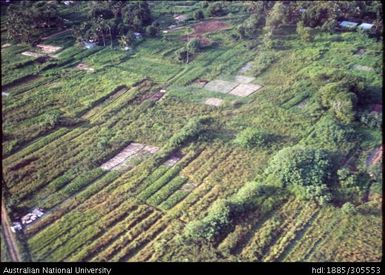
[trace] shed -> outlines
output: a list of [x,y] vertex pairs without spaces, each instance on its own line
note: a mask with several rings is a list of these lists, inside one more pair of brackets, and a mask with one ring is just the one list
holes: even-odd
[[11,228],[12,232],[14,232],[22,230],[22,226],[20,222],[13,222]]
[[36,208],[32,211],[32,214],[37,215],[35,216],[40,217],[44,215],[44,211],[43,213],[42,209]]
[[355,29],[357,27],[358,23],[353,22],[349,21],[343,21],[339,23],[339,26],[343,28],[350,29]]
[[366,31],[370,31],[373,27],[374,29],[374,24],[367,23],[363,23],[359,25],[358,28],[363,30]]

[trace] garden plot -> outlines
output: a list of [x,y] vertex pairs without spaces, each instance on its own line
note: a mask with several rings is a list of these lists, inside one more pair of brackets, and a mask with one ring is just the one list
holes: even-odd
[[222,99],[216,98],[208,98],[204,103],[207,105],[214,106],[218,107],[218,106],[222,105],[223,101]]
[[238,96],[245,97],[250,95],[260,89],[263,86],[256,84],[247,84],[241,83],[228,94],[230,94]]
[[224,93],[228,93],[235,88],[238,84],[238,83],[228,81],[220,80],[212,80],[204,86],[204,88],[210,91]]

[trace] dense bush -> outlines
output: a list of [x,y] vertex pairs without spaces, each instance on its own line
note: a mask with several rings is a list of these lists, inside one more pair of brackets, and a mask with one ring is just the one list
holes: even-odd
[[351,126],[343,125],[331,117],[325,116],[315,125],[314,130],[303,142],[307,145],[311,145],[318,148],[324,148],[330,150],[340,150],[345,148],[349,148],[352,143],[356,138],[356,134]]
[[263,131],[253,128],[249,127],[239,133],[234,141],[234,143],[238,144],[245,148],[261,147],[265,145],[268,141],[269,135]]
[[288,147],[281,150],[273,157],[269,164],[269,166],[265,171],[269,179],[280,184],[284,187],[288,187],[292,189],[296,195],[308,199],[314,199],[321,203],[330,200],[327,189],[326,183],[330,175],[332,167],[328,154],[324,151],[319,149],[315,149],[311,147],[293,146],[295,147]]
[[229,223],[230,219],[230,207],[228,202],[222,200],[222,201],[218,200],[210,209],[209,213],[206,217],[199,221],[194,221],[190,223],[186,226],[186,235],[190,238],[196,240],[204,240],[213,241],[219,231],[225,227]]

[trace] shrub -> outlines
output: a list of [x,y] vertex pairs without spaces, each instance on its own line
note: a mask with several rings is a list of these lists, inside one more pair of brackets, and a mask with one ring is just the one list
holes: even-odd
[[358,212],[357,211],[355,207],[352,203],[348,202],[347,202],[341,207],[341,211],[345,214],[350,215],[354,215]]
[[209,8],[208,6],[210,16],[222,16],[226,14],[226,12],[224,8],[223,7],[222,3],[218,2],[217,2],[210,4]]
[[195,240],[202,240],[213,241],[217,233],[222,229],[229,223],[230,219],[230,208],[229,203],[223,200],[217,200],[214,204],[210,209],[208,215],[200,221],[194,221],[190,223],[186,226],[185,232],[188,238]]
[[249,127],[239,133],[234,141],[234,143],[238,144],[245,148],[261,147],[265,145],[268,141],[269,135],[261,130]]
[[306,199],[314,199],[322,204],[330,199],[327,189],[326,183],[329,178],[332,167],[328,154],[324,151],[319,149],[315,149],[311,147],[294,146],[285,148],[279,151],[271,160],[268,167],[265,172],[269,179],[280,184],[284,187],[290,187],[298,197]]
[[313,38],[311,32],[311,28],[307,27],[305,27],[303,21],[299,21],[297,24],[297,28],[296,29],[297,33],[302,41],[307,42],[309,42],[313,40]]
[[194,19],[199,20],[204,19],[204,14],[202,10],[199,10],[195,11],[193,15]]

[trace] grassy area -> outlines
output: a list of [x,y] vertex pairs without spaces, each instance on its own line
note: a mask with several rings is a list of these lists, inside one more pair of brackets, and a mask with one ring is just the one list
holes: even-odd
[[[357,99],[358,110],[370,112],[372,104],[380,103],[382,84],[382,44],[357,32],[328,33],[315,30],[314,40],[310,42],[300,40],[293,25],[284,25],[272,36],[276,47],[268,49],[259,44],[250,50],[250,40],[234,40],[232,35],[240,16],[248,16],[241,1],[229,4],[229,13],[223,18],[233,29],[207,35],[215,44],[199,50],[188,64],[176,61],[175,52],[186,45],[182,38],[186,30],[171,31],[162,38],[146,38],[128,51],[121,50],[117,45],[86,50],[76,44],[70,33],[58,34],[43,43],[64,47],[56,57],[42,64],[19,53],[30,48],[14,44],[2,50],[2,84],[9,96],[2,96],[3,146],[3,170],[10,207],[21,216],[36,206],[44,208],[46,214],[23,231],[33,261],[191,261],[378,261],[382,258],[380,246],[382,216],[377,199],[365,199],[365,194],[378,187],[369,175],[371,167],[364,166],[368,153],[382,144],[381,127],[370,127],[359,121],[359,112],[350,123],[341,123],[330,109],[322,105],[322,89],[341,74],[363,78],[363,95]],[[236,197],[240,189],[252,181],[267,181],[264,172],[273,157],[279,150],[300,144],[324,150],[332,157],[334,167],[327,185],[333,193],[333,199],[325,205],[299,199],[287,189],[275,186],[271,195],[261,195],[255,201],[256,207],[234,218],[231,225],[222,230],[212,244],[187,242],[182,239],[187,224],[208,217],[216,202]],[[252,67],[245,75],[256,78],[251,83],[262,85],[261,89],[247,97],[209,91],[193,85],[195,79],[234,81],[247,62]],[[104,171],[99,167],[132,142],[160,147],[158,152],[122,171]],[[168,26],[172,19],[170,12],[192,16],[193,12],[202,8],[203,2],[178,1],[177,5],[165,2],[151,3],[154,16],[162,28]],[[245,128],[254,128],[270,137],[265,145],[245,148],[233,141]],[[337,177],[337,170],[348,167],[358,179],[357,188],[346,185]],[[66,10],[68,18],[81,21],[86,8],[83,4],[78,12]],[[182,157],[173,168],[166,166],[164,162],[178,151]],[[354,202],[357,213],[343,213],[340,206],[349,201]],[[202,104],[207,98],[223,98],[223,105],[215,107]],[[167,90],[160,101],[148,99],[161,89]],[[93,68],[93,73],[76,69],[78,63],[84,63]],[[372,67],[371,71],[354,70],[356,64]],[[7,259],[6,249],[2,240],[2,261]],[[117,94],[118,87],[127,87],[126,91]],[[355,54],[361,48],[365,49],[364,56]],[[27,81],[23,77],[30,75],[37,76]],[[349,165],[344,161],[354,155]]]

